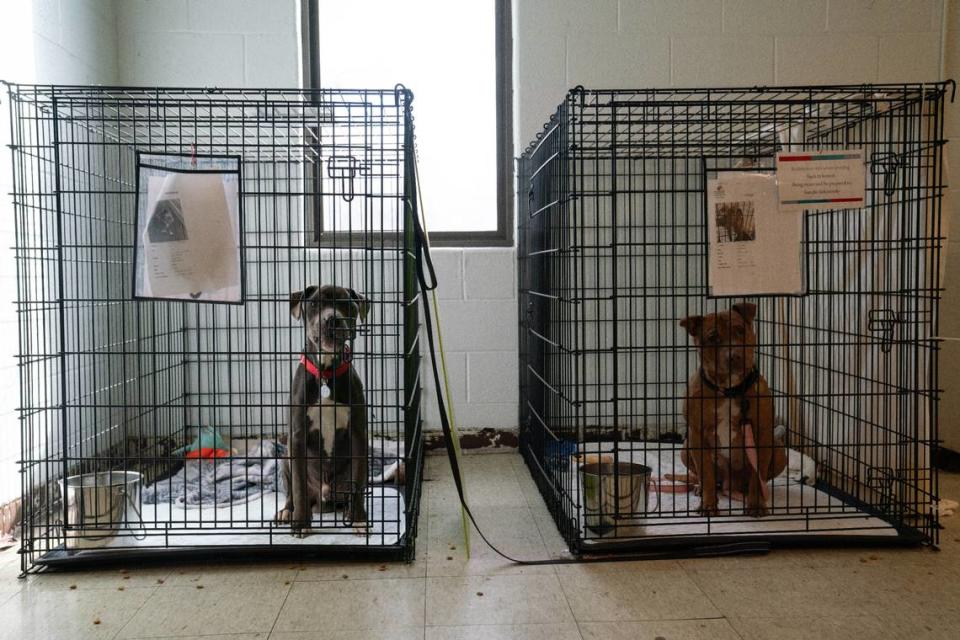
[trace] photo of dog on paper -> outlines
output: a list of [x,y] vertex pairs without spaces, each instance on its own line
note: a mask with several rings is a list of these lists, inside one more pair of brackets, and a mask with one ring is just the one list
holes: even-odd
[[754,219],[754,205],[752,201],[741,201],[737,202],[719,203],[715,205],[714,211],[718,237],[718,243],[752,241],[756,239],[756,229]]
[[[146,224],[141,226],[141,244],[143,251],[145,275],[140,295],[151,297],[190,297],[196,299],[206,292],[208,300],[212,293],[239,289],[241,270],[236,225],[237,183],[216,173],[171,172],[164,175],[149,175],[147,190]],[[220,296],[214,295],[212,299],[230,301]]]
[[800,245],[802,212],[779,210],[776,175],[767,173],[732,171],[720,171],[707,183],[707,214],[709,279],[710,294],[716,296],[730,296],[768,294],[794,294],[803,292]]

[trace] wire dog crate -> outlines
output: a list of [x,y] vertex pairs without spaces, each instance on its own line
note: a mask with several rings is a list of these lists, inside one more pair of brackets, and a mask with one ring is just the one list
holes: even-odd
[[[23,568],[133,555],[281,551],[335,556],[413,557],[422,475],[417,289],[413,257],[414,177],[412,94],[400,85],[394,90],[168,89],[9,85],[13,159],[21,395]],[[283,478],[285,464],[319,470],[325,492],[295,529],[283,518],[284,500],[291,492]],[[319,285],[334,287],[336,353],[309,343],[311,304],[320,310]],[[312,399],[334,412],[313,419],[311,431],[290,433],[291,411]],[[206,281],[209,287],[185,296],[168,286],[173,273],[186,273],[183,260],[190,264],[187,282]],[[348,516],[343,491],[355,492],[365,508]],[[343,465],[358,472],[355,483],[336,487]],[[297,367],[304,366],[303,396],[292,395]],[[210,280],[221,266],[237,280]],[[225,248],[226,263],[210,257]],[[172,183],[184,200],[169,198]],[[359,436],[341,443],[341,431]]]
[[[522,453],[573,553],[727,544],[762,545],[834,542],[937,543],[937,473],[931,460],[938,441],[938,308],[944,240],[941,227],[943,104],[955,85],[937,84],[627,91],[572,90],[520,158],[518,227]],[[740,297],[713,295],[708,275],[709,225],[731,226],[718,217],[708,223],[706,185],[720,171],[775,172],[775,153],[862,149],[865,158],[866,193],[863,207],[816,205],[799,214],[798,260],[805,287],[801,294]],[[729,387],[712,391],[699,346],[709,359],[727,350],[756,359],[757,378],[742,367],[740,395]],[[776,456],[780,466],[744,465],[749,447],[761,457]],[[720,241],[754,240],[751,220]],[[760,518],[746,489],[769,492]],[[711,317],[719,333],[704,334]],[[716,506],[708,504],[704,492],[715,492]],[[753,474],[748,485],[734,468]],[[754,403],[736,407],[733,396]]]

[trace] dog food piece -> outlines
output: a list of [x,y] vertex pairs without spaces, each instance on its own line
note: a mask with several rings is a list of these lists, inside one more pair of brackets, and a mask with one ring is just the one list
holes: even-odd
[[69,586],[70,591],[71,590],[75,590],[77,589],[77,585],[73,584]]
[[202,589],[205,587],[202,585],[196,585],[196,589]]
[[453,560],[453,557],[451,556],[447,556],[446,560],[447,559],[449,561]]
[[484,595],[483,592],[477,592],[476,594],[477,596],[482,597]]
[[96,618],[93,620],[93,624],[96,625],[100,625],[101,623],[101,622],[100,618]]
[[118,586],[118,591],[124,591],[125,589],[125,587],[121,586],[119,588]]
[[157,584],[164,584],[165,581],[162,579],[157,579]]
[[342,579],[348,579],[348,575],[346,574],[341,575]]

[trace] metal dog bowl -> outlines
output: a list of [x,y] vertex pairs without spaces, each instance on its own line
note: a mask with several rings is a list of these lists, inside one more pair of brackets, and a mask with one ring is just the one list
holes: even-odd
[[139,514],[139,487],[142,474],[132,471],[110,471],[70,476],[59,482],[62,496],[66,504],[66,521],[64,525],[65,545],[67,549],[82,549],[106,546],[117,533],[121,525],[127,525],[127,507],[132,505]]
[[615,527],[618,519],[636,517],[645,513],[647,508],[652,469],[642,464],[627,462],[612,463],[608,462],[587,463],[580,467],[584,513],[586,527],[598,534],[603,535]]

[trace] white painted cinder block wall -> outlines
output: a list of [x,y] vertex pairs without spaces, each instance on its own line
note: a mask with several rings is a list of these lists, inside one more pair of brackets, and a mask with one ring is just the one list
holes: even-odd
[[[946,0],[634,0],[513,0],[515,149],[520,153],[571,86],[612,87],[659,87],[847,83],[937,80],[941,75],[941,38]],[[298,83],[299,69],[296,3],[292,0],[125,0],[117,3],[119,80],[131,84],[292,86]],[[438,249],[436,257],[442,282],[440,293],[455,405],[460,424],[465,427],[515,427],[517,413],[515,256],[512,250]],[[946,76],[957,76],[957,31],[951,26],[948,50]],[[428,426],[436,426],[434,401],[427,390]],[[948,278],[960,281],[960,259],[950,262],[957,274]],[[953,216],[960,199],[953,197]]]
[[[116,20],[114,0],[9,0],[0,7],[0,78],[16,83],[113,84],[118,81]],[[0,388],[6,391],[0,398],[0,443],[0,505],[20,494],[20,483],[15,462],[20,457],[18,408],[20,399],[18,392],[19,374],[16,361],[18,326],[14,302],[16,298],[16,273],[12,249],[14,239],[12,202],[7,196],[12,190],[9,144],[10,128],[6,120],[8,106],[5,94],[0,97],[0,122],[4,123],[0,130],[0,233]]]
[[[515,147],[520,154],[570,88],[580,84],[594,88],[638,88],[904,82],[934,81],[946,78],[960,79],[960,2],[941,0],[694,0],[514,0],[514,101]],[[941,385],[945,390],[941,411],[941,434],[947,446],[960,451],[960,422],[949,417],[960,415],[960,369],[950,365],[960,360],[960,342],[946,342],[941,353]],[[960,236],[958,232],[948,241],[951,258],[947,260],[941,334],[960,338]],[[955,140],[947,149],[951,167],[960,167],[960,104],[947,105],[946,136]],[[946,224],[960,219],[960,180],[954,180],[944,215]]]
[[[120,79],[123,84],[142,85],[289,87],[299,85],[298,12],[295,0],[126,0],[118,3]],[[515,427],[517,422],[517,335],[515,255],[512,249],[435,249],[434,258],[441,283],[439,293],[452,395],[458,421],[462,427]],[[424,400],[427,429],[440,427],[431,375],[425,368],[421,377],[425,382]]]

